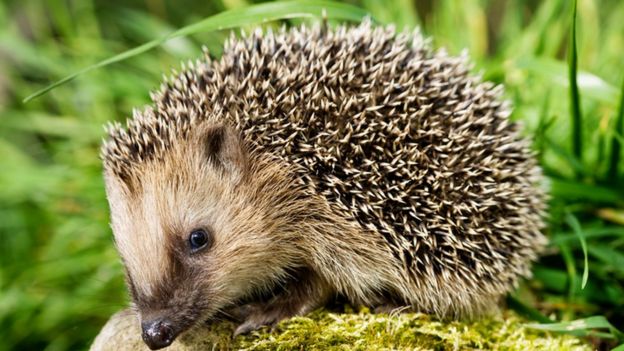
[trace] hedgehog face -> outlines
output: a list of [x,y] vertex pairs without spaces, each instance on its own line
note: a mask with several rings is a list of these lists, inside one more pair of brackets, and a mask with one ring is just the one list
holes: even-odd
[[277,260],[275,253],[285,248],[273,239],[271,228],[265,228],[265,207],[248,194],[261,194],[263,190],[250,188],[255,182],[248,182],[247,154],[235,132],[228,127],[212,126],[193,134],[157,159],[139,165],[131,177],[121,177],[111,172],[105,172],[107,190],[116,245],[125,265],[128,286],[142,323],[144,340],[153,349],[168,346],[177,335],[197,322],[211,317],[220,310],[264,289],[269,289],[272,282],[283,273],[284,259]]

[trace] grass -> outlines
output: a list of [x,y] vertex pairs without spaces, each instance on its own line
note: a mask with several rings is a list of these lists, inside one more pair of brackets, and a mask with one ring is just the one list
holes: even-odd
[[[132,108],[148,103],[148,92],[159,85],[162,74],[180,66],[178,62],[199,56],[203,44],[217,56],[228,31],[218,28],[253,27],[253,22],[271,26],[314,20],[289,15],[302,10],[295,4],[263,4],[275,17],[243,9],[252,2],[241,0],[219,0],[67,1],[8,0],[0,4],[0,84],[0,338],[0,349],[74,350],[86,347],[109,316],[127,303],[121,267],[112,243],[98,151],[105,121],[129,117]],[[552,242],[542,259],[534,266],[534,277],[520,286],[509,305],[537,320],[560,322],[546,328],[569,331],[571,325],[585,327],[572,332],[593,335],[592,341],[612,346],[623,341],[619,330],[624,330],[624,178],[621,153],[624,130],[624,2],[603,0],[500,1],[490,0],[388,1],[382,6],[371,0],[348,2],[371,14],[379,23],[396,23],[398,27],[420,25],[425,34],[432,36],[434,45],[457,55],[466,47],[475,63],[474,71],[506,87],[506,95],[515,107],[512,118],[523,123],[531,138],[551,188],[548,235]],[[86,69],[90,71],[25,104],[21,100],[56,81]],[[360,19],[361,11],[343,3],[341,15],[329,22]],[[126,51],[141,46],[154,49],[132,57]],[[115,59],[112,65],[89,70],[97,62]],[[242,11],[249,16],[227,15],[212,16],[227,11]],[[327,2],[306,1],[306,7],[319,3],[330,6]]]
[[583,143],[582,132],[582,121],[581,100],[578,85],[578,64],[577,41],[577,0],[573,0],[570,36],[570,43],[567,52],[569,59],[568,67],[569,73],[570,99],[572,123],[572,148],[574,157],[578,160],[582,160]]

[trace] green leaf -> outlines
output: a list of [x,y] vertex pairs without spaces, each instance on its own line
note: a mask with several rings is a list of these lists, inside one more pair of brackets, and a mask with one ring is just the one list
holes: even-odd
[[552,196],[564,200],[581,200],[585,202],[608,203],[612,203],[616,204],[622,202],[622,196],[613,190],[608,188],[595,185],[588,184],[578,181],[555,178],[550,177],[550,188]]
[[576,32],[577,0],[573,0],[572,11],[572,21],[570,39],[570,43],[568,55],[569,61],[570,102],[571,106],[572,144],[573,153],[576,158],[582,162],[582,118],[580,102],[580,96],[577,78],[578,62],[577,53]]
[[[563,8],[564,1],[544,1],[537,4],[535,11],[526,24],[522,24],[521,31],[518,35],[517,39],[511,42],[507,51],[506,56],[510,56],[517,52],[523,53],[538,54],[542,52],[545,44],[558,43],[559,40],[551,40],[555,38],[546,38],[544,34],[551,28],[557,25],[557,22],[560,21],[560,14]],[[526,10],[526,5],[522,3],[522,7],[514,9],[519,17],[518,21],[521,23],[528,21],[521,13]]]
[[365,8],[378,20],[383,23],[393,23],[400,30],[405,27],[412,28],[419,24],[419,18],[413,1],[407,0],[384,1],[374,0],[363,0],[361,5]]
[[536,309],[524,303],[520,300],[514,296],[510,295],[507,298],[507,303],[510,308],[520,314],[533,320],[538,321],[542,323],[553,323],[553,321],[543,314]]
[[558,269],[554,269],[551,267],[545,267],[540,265],[536,265],[533,269],[533,277],[542,284],[545,289],[555,291],[559,294],[563,294],[565,292],[568,285],[568,276],[566,272],[562,270]]
[[587,283],[588,277],[588,260],[587,245],[583,231],[580,224],[578,220],[571,212],[566,212],[566,223],[572,228],[579,239],[582,249],[584,256],[584,265],[582,278],[581,289],[584,289]]
[[12,118],[7,118],[4,122],[4,128],[45,135],[56,136],[71,138],[75,140],[87,140],[95,142],[99,141],[104,134],[102,126],[96,121],[85,120],[74,116],[53,116],[40,113],[25,113],[19,114],[10,112],[4,115]]
[[573,255],[571,250],[566,243],[558,245],[565,264],[568,277],[567,288],[568,286],[568,300],[571,304],[574,300],[576,285],[577,287],[577,275],[576,268]]
[[593,256],[600,260],[607,265],[609,265],[615,271],[621,274],[624,274],[624,254],[618,250],[609,246],[603,245],[592,245],[588,247],[588,252]]
[[604,208],[596,210],[596,214],[598,217],[610,222],[622,225],[624,225],[624,209]]
[[[570,333],[577,335],[595,335],[597,334],[604,338],[619,338],[620,332],[603,316],[594,316],[590,317],[567,322],[539,324],[527,324],[526,326],[529,328],[547,331]],[[594,333],[596,332],[588,333],[595,329],[608,329],[611,334],[603,333]],[[582,331],[587,333],[578,334],[577,331]]]
[[94,64],[65,77],[26,97],[23,101],[25,103],[61,85],[66,83],[87,72],[118,62],[122,61],[150,50],[173,38],[182,37],[201,32],[229,29],[245,25],[263,23],[283,19],[305,17],[322,17],[324,10],[328,19],[334,19],[354,21],[360,21],[367,13],[363,10],[355,6],[331,1],[317,0],[305,0],[303,1],[285,1],[260,4],[240,9],[235,9],[223,12],[207,18],[201,21],[181,28],[158,39],[146,43]]
[[624,351],[624,343],[622,344],[621,344],[611,350],[612,351]]
[[[515,61],[514,65],[518,68],[534,74],[542,78],[552,84],[570,90],[570,82],[567,76],[567,67],[565,62],[545,57],[522,57]],[[615,106],[618,96],[618,88],[595,74],[581,70],[577,70],[577,81],[578,87],[584,98],[589,98],[604,104],[611,106]]]
[[[610,226],[608,227],[584,228],[583,232],[585,239],[598,239],[606,237],[610,237],[615,236],[624,238],[624,227]],[[549,239],[550,245],[557,245],[564,242],[568,243],[572,245],[578,242],[577,238],[574,235],[574,233],[568,232],[557,232]]]
[[575,172],[578,175],[586,175],[586,172],[581,161],[577,157],[561,146],[559,145],[549,138],[543,135],[543,140],[549,147],[551,151],[565,159]]
[[621,147],[623,142],[620,137],[624,132],[624,81],[623,79],[620,95],[619,107],[615,122],[611,151],[611,155],[608,174],[610,179],[613,181],[617,179],[618,173],[618,166],[620,162]]

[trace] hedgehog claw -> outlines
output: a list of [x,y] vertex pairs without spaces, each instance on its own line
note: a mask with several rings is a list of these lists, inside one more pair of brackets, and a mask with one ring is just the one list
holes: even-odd
[[240,324],[236,329],[233,334],[233,337],[236,337],[240,335],[244,335],[249,333],[260,328],[261,326],[254,325],[249,322],[245,322],[245,323]]
[[241,319],[245,320],[236,328],[233,335],[234,337],[252,332],[266,326],[273,328],[278,322],[291,316],[282,309],[269,306],[262,306],[258,304],[247,304],[234,309],[236,314],[240,316],[246,315]]

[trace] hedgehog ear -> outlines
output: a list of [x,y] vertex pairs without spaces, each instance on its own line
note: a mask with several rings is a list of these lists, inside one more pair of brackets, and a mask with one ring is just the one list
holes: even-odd
[[204,138],[206,154],[210,162],[221,168],[232,177],[233,181],[237,183],[242,179],[247,169],[247,153],[244,147],[243,141],[239,134],[234,128],[223,125],[216,125],[209,128],[206,133]]

